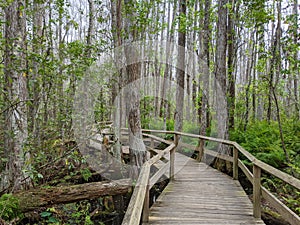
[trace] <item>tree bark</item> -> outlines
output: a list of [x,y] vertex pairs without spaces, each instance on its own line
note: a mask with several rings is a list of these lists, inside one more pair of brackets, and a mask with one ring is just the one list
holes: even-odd
[[[299,50],[298,52],[296,48],[294,51],[294,56],[293,58],[295,59],[294,64],[294,69],[293,67],[294,75],[294,83],[293,81],[294,86],[294,90],[295,108],[295,117],[298,121],[300,118],[300,111],[299,94],[298,79],[300,79],[299,72],[298,67],[299,69],[298,62],[299,64],[298,56]],[[293,38],[294,46],[298,46],[297,45],[299,41],[298,28],[298,17],[299,19],[298,10],[298,1],[296,0],[294,0],[293,5],[293,13],[295,18],[294,21],[294,27],[293,34],[294,32]]]
[[[246,131],[249,120],[249,116],[250,110],[249,105],[250,107],[250,87],[253,82],[252,75],[253,74],[251,74],[254,62],[254,58],[255,54],[254,54],[256,42],[252,43],[252,41],[249,41],[248,43],[249,55],[247,58],[246,77],[247,85],[245,91],[245,111],[246,109],[245,116],[244,131]],[[251,34],[250,35],[250,40],[254,40],[254,33],[253,33]]]
[[[120,141],[121,133],[120,129],[122,126],[122,94],[123,96],[121,84],[122,85],[123,70],[121,67],[118,72],[117,77],[112,77],[111,81],[112,83],[112,94],[111,99],[112,99],[111,103],[115,108],[112,114],[112,119],[114,122],[116,145],[114,152],[114,156],[121,161],[121,145]],[[111,2],[112,28],[114,48],[116,49],[114,57],[115,63],[119,65],[119,57],[118,53],[119,49],[122,44],[122,39],[121,35],[122,29],[122,18],[121,14],[122,2],[121,0],[112,0]]]
[[[218,0],[218,11],[217,34],[216,44],[215,73],[215,78],[216,86],[215,84],[216,98],[216,104],[217,126],[217,132],[218,138],[224,139],[228,139],[229,134],[228,127],[228,110],[227,95],[226,97],[227,91],[227,77],[226,73],[227,73],[226,65],[227,57],[226,59],[227,45],[227,9],[226,5],[228,2],[228,0]],[[226,164],[224,160],[218,160],[216,166],[221,170],[225,170],[227,164]],[[228,148],[222,145],[218,145],[218,152],[224,154],[228,154]]]
[[8,161],[1,186],[5,188],[9,187],[10,190],[18,190],[24,188],[30,184],[28,179],[23,179],[27,176],[25,171],[30,171],[30,156],[29,152],[25,150],[25,145],[28,137],[27,114],[27,110],[28,92],[27,88],[26,57],[25,53],[26,49],[26,1],[22,0],[14,0],[5,10],[5,15],[6,19],[5,28],[5,48],[4,61],[5,91],[7,98],[8,109],[5,113],[6,125],[7,130],[5,140],[5,155],[8,159]]
[[206,135],[206,131],[207,129],[210,125],[210,111],[209,107],[210,91],[210,53],[209,49],[211,36],[210,21],[210,16],[211,0],[206,0],[205,3],[205,10],[204,25],[203,46],[203,86],[202,103],[202,107],[201,105],[202,111],[201,131],[201,135]]
[[[275,56],[276,54],[277,42],[278,44],[277,34],[278,29],[280,29],[281,28],[277,27],[276,31],[275,30],[275,21],[273,21],[272,24],[272,39],[271,37],[272,42],[270,47],[271,49],[271,57],[270,62],[269,73],[267,78],[268,84],[268,97],[267,116],[267,121],[270,123],[272,115],[272,94],[274,78],[274,66],[276,62]],[[273,5],[274,15],[275,13],[275,1],[273,1]],[[274,35],[274,31],[277,33],[275,33]],[[276,24],[279,25],[279,24],[280,23]]]
[[[278,10],[277,15],[277,19],[278,19],[275,38],[274,43],[274,47],[272,59],[271,68],[270,70],[272,75],[276,70],[277,78],[277,79],[279,79],[281,69],[281,41],[281,2],[277,2],[277,6]],[[278,126],[280,137],[282,148],[285,154],[287,164],[289,165],[291,163],[288,150],[286,149],[285,142],[283,134],[282,125],[281,121],[280,110],[276,93],[276,88],[278,81],[280,80],[277,80],[273,86],[273,81],[270,87],[271,89],[271,93],[273,96],[276,108],[276,115],[278,123]]]
[[[164,77],[163,81],[161,94],[162,96],[160,110],[160,116],[163,117],[164,125],[164,130],[168,129],[167,128],[167,121],[170,117],[170,109],[169,94],[167,94],[169,89],[172,75],[172,69],[171,67],[167,62],[166,65],[164,73]],[[173,15],[173,20],[171,20],[171,1],[169,1],[168,4],[168,22],[167,33],[166,54],[166,60],[171,62],[170,57],[172,57],[174,49],[174,45],[172,44],[174,41],[174,32],[173,32],[176,22],[174,14]],[[176,11],[177,7],[177,0],[174,0],[174,12]]]
[[227,139],[228,131],[228,113],[226,97],[227,89],[227,74],[226,76],[227,70],[226,64],[227,38],[227,10],[226,5],[229,0],[219,0],[218,9],[217,35],[216,46],[215,70],[215,78],[217,83],[215,87],[216,87],[216,97],[217,103],[216,101],[217,107],[216,106],[217,113],[218,131],[218,138]]
[[229,119],[228,124],[229,129],[232,130],[234,129],[235,107],[235,81],[234,70],[235,44],[235,37],[234,20],[233,15],[235,15],[235,2],[234,0],[230,0],[230,11],[228,14],[228,26],[227,33],[228,53],[228,58],[227,62],[228,72],[228,91],[227,89],[228,97],[227,103],[228,105],[228,115]]
[[[28,130],[32,134],[33,138],[32,137],[33,146],[36,147],[41,143],[40,132],[40,125],[38,117],[38,110],[41,103],[40,99],[41,83],[40,84],[41,76],[40,72],[41,63],[37,60],[33,60],[32,65],[33,69],[30,78],[32,84],[29,86],[29,90],[31,99],[31,103],[29,107],[29,111]],[[43,23],[44,13],[45,11],[44,4],[39,1],[35,0],[34,3],[33,33],[32,48],[34,54],[41,57],[43,52],[44,37],[44,33],[43,31],[44,27]]]
[[95,11],[94,0],[88,0],[89,10],[89,23],[87,37],[87,46],[86,53],[87,57],[91,57],[91,52],[93,41],[94,34],[94,30],[95,24],[94,25],[95,19],[95,15],[94,17]]
[[87,199],[93,199],[108,195],[116,195],[125,194],[131,191],[132,183],[131,179],[120,179],[122,180],[96,182],[76,185],[57,187],[35,189],[26,191],[18,192],[13,195],[18,199],[20,203],[19,207],[22,212],[26,212],[31,211],[37,209],[41,207],[48,207],[52,205],[59,204],[63,204],[70,203]]
[[139,50],[134,45],[134,43],[137,39],[138,34],[136,29],[133,29],[136,16],[134,10],[136,2],[128,0],[124,0],[126,10],[125,29],[127,37],[125,41],[125,46],[124,46],[126,61],[126,86],[125,90],[126,94],[126,113],[128,122],[129,136],[130,158],[131,165],[133,166],[132,176],[136,177],[138,171],[142,166],[146,159],[146,148],[143,141],[142,136],[141,124],[140,117],[140,87],[141,67]]
[[186,34],[186,26],[185,22],[186,14],[186,0],[180,0],[179,3],[179,16],[180,14],[178,37],[178,56],[177,60],[176,77],[177,84],[176,95],[176,108],[174,117],[175,119],[175,131],[182,131],[183,123],[183,118],[184,96],[184,86],[185,70],[184,72],[185,66],[185,56]]

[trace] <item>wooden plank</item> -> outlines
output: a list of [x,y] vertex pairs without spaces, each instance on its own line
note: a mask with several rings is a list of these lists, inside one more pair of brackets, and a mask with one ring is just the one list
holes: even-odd
[[253,213],[255,218],[261,218],[261,168],[255,165],[253,167]]
[[170,144],[174,142],[170,141],[169,141],[159,137],[149,134],[142,133],[144,134],[142,135],[150,138],[154,138],[153,139],[166,144],[170,145]]
[[233,179],[238,180],[238,167],[239,169],[238,164],[238,148],[237,150],[234,146],[233,151]]
[[233,145],[234,143],[234,142],[222,139],[221,139],[210,137],[194,134],[185,133],[181,132],[173,132],[176,134],[188,137],[196,138],[199,139],[199,138],[203,140],[216,142],[219,143],[230,145]]
[[246,158],[252,162],[256,159],[252,154],[247,151],[237,143],[235,141],[233,145],[233,146],[239,150],[239,152],[241,152]]
[[241,160],[238,160],[239,169],[240,167],[241,169],[246,176],[249,181],[253,184],[253,175],[250,171],[244,164]]
[[199,138],[207,141],[211,141],[225,144],[229,145],[233,145],[234,143],[234,142],[222,139],[221,139],[210,137],[194,134],[184,133],[182,132],[172,131],[156,130],[144,129],[141,131],[146,132],[157,133],[174,134],[190,137],[195,138]]
[[141,171],[133,193],[131,198],[126,212],[124,218],[122,222],[122,225],[136,225],[140,223],[141,216],[142,214],[142,210],[144,205],[144,201],[147,189],[150,172],[150,165],[148,164],[144,164]]
[[175,144],[173,143],[171,143],[168,147],[161,151],[156,155],[146,162],[147,163],[150,165],[154,164],[155,163],[159,160],[165,155],[175,148]]
[[169,168],[170,162],[169,162],[165,164],[151,177],[149,184],[150,188],[151,189],[156,182],[167,172]]
[[[174,189],[176,194],[169,202],[170,205],[175,204],[188,199],[187,205],[200,201],[206,204],[211,204],[211,206],[217,206],[223,203],[216,198],[212,203],[211,198],[215,197],[209,194],[213,188],[206,184],[213,183],[217,187],[213,190],[216,196],[226,202],[222,205],[234,205],[233,209],[240,211],[238,206],[243,207],[240,202],[236,203],[235,200],[239,200],[243,199],[238,195],[239,191],[236,191],[234,187],[229,188],[231,183],[228,180],[220,179],[219,175],[211,175],[206,171],[202,173],[204,169],[191,164],[185,160],[181,158],[178,161],[176,157],[176,166],[170,169],[171,175],[175,174],[176,180],[170,184],[177,184],[178,178],[184,185]],[[235,147],[233,156],[222,155],[210,150],[205,150],[205,154],[220,158],[234,163],[233,176],[236,180],[238,176],[238,167],[242,170],[254,187],[254,200],[253,213],[255,218],[260,218],[261,213],[260,205],[261,191],[272,204],[281,209],[283,213],[287,214],[291,219],[291,214],[289,209],[277,199],[273,196],[266,194],[260,183],[261,169],[281,179],[287,183],[299,189],[300,189],[300,180],[293,177],[264,163],[256,158],[237,143],[221,139],[192,134],[188,134],[180,132],[166,131],[143,130],[146,132],[172,134],[175,136],[185,136],[195,138],[202,140],[211,141],[228,145]],[[171,141],[167,141],[162,138],[149,134],[144,134],[144,136],[154,140],[168,144],[171,144],[165,150],[158,152],[156,156],[145,163],[150,166],[156,162],[162,157],[175,149]],[[253,163],[253,175],[249,170],[238,158],[239,153],[243,154],[248,160]],[[197,189],[199,185],[194,185],[195,182],[201,182],[201,191],[200,195],[196,192],[190,191],[192,195],[186,195],[186,190],[192,190]],[[179,145],[195,150],[196,146],[185,143]],[[159,174],[155,175],[155,179],[159,179],[158,175],[165,173],[167,167],[164,165],[164,169],[159,172]],[[201,176],[194,176],[195,171],[201,170]],[[161,196],[170,195],[174,192],[167,189],[166,194]],[[263,224],[261,220],[256,219],[257,224]],[[235,192],[235,196],[230,196],[231,192]],[[201,198],[201,194],[206,195]],[[180,169],[176,168],[179,164]],[[299,222],[297,217],[296,223]],[[245,209],[249,209],[248,205]],[[210,198],[207,201],[206,197]],[[198,210],[202,209],[197,207]]]
[[196,225],[224,225],[222,224],[239,225],[243,224],[246,225],[262,225],[265,223],[262,221],[258,221],[254,219],[249,218],[245,220],[231,220],[229,224],[227,220],[221,219],[208,219],[204,218],[202,219],[201,215],[198,215],[198,219],[197,217],[193,218],[184,218],[176,217],[166,216],[162,218],[160,217],[150,217],[150,222],[146,224],[158,224],[162,225],[164,224],[168,224],[175,225],[173,224],[187,225],[191,225],[189,224]]
[[170,157],[169,166],[170,170],[169,168],[170,176],[169,174],[170,180],[174,180],[175,168],[175,164],[174,166],[175,160],[175,153],[176,149],[174,147],[170,152]]
[[150,199],[150,191],[149,180],[148,183],[146,187],[145,199],[144,200],[142,219],[143,222],[148,222],[149,220],[149,215]]
[[279,178],[289,184],[300,190],[300,180],[298,179],[273,167],[257,159],[256,158],[253,162],[254,164],[270,174]]
[[[233,157],[231,156],[225,155],[218,152],[212,151],[214,150],[204,149],[204,154],[218,158],[231,162],[233,162]],[[179,142],[179,146],[181,147],[185,147],[192,150],[196,150],[197,147],[193,145],[188,144],[183,142]]]
[[[277,169],[255,158],[252,154],[245,150],[245,149],[235,142],[230,141],[221,139],[203,136],[194,134],[190,134],[179,132],[168,131],[150,130],[143,130],[147,132],[158,133],[175,134],[190,137],[203,139],[202,140],[212,141],[229,145],[233,146],[246,157],[252,162],[254,163],[262,169],[267,172],[281,179],[287,183],[295,187],[300,190],[300,180]],[[196,146],[194,146],[190,149],[192,149]],[[162,140],[164,139],[159,139]]]
[[290,209],[273,195],[273,194],[266,189],[267,188],[262,187],[262,195],[265,200],[273,207],[277,210],[282,217],[284,219],[291,224],[300,224],[300,219],[299,215],[298,215]]
[[[149,147],[150,146],[146,146],[146,148],[149,152],[150,150],[150,154],[151,152],[154,153],[156,155],[162,151],[163,150],[159,150]],[[168,161],[165,157],[161,157],[161,159],[162,161],[167,160]]]
[[175,172],[175,180],[168,185],[151,208],[150,213],[149,222],[144,224],[219,224],[252,224],[264,224],[262,220],[253,218],[253,207],[248,197],[240,185],[238,181],[234,180],[230,177],[202,163],[199,163],[195,160],[189,158],[186,162],[187,157],[176,152],[175,167],[182,166],[183,167]]
[[213,151],[211,150],[206,149],[204,150],[204,154],[205,154],[218,158],[231,162],[233,162],[233,157],[231,156],[225,155],[218,152]]

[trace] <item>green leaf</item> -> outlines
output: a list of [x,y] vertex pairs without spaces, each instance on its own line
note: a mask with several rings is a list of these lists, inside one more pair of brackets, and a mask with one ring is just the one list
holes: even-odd
[[44,218],[48,217],[52,215],[52,213],[47,211],[43,211],[45,212],[41,212],[40,215],[43,219]]
[[57,218],[53,217],[50,217],[48,221],[50,223],[58,223],[59,222]]
[[89,179],[92,175],[91,171],[89,169],[85,168],[86,169],[81,169],[80,172],[82,176],[85,181],[88,181]]

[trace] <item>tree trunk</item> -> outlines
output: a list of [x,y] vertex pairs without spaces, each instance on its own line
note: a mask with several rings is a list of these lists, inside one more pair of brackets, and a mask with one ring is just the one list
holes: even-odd
[[86,55],[87,57],[91,57],[91,51],[93,42],[94,32],[95,34],[94,30],[95,24],[94,25],[95,19],[95,13],[94,0],[88,0],[89,10],[89,21],[87,37],[87,44]]
[[[250,110],[249,105],[250,107],[250,87],[253,82],[252,79],[252,74],[251,74],[253,66],[254,60],[254,55],[255,57],[254,51],[256,43],[252,43],[252,41],[249,41],[248,44],[249,54],[247,62],[246,73],[246,78],[247,84],[245,92],[245,99],[246,97],[245,104],[245,111],[246,109],[245,116],[244,131],[246,131],[249,120],[249,116]],[[252,33],[250,37],[250,40],[254,40],[254,33]]]
[[[227,91],[226,61],[227,61],[226,55],[227,47],[227,10],[226,5],[228,2],[228,0],[219,0],[218,9],[217,35],[216,45],[215,72],[215,78],[216,86],[215,84],[216,98],[216,104],[217,126],[217,132],[218,138],[224,139],[228,139],[228,116],[227,99],[226,95]],[[228,148],[220,144],[217,151],[223,154],[228,154]],[[216,165],[219,169],[224,170],[226,165],[224,160],[218,160]]]
[[256,88],[257,82],[257,72],[256,68],[257,66],[257,62],[258,42],[258,38],[259,36],[256,28],[255,41],[255,43],[253,49],[253,64],[252,68],[253,72],[252,86],[254,87],[252,93],[252,121],[255,121],[257,117],[257,106],[256,102],[257,94]]
[[[293,81],[294,86],[294,90],[295,108],[295,119],[298,120],[300,119],[300,111],[299,94],[298,79],[300,79],[299,72],[298,67],[299,60],[297,60],[299,51],[296,48],[294,51],[294,58],[293,56],[294,60],[295,58],[293,71],[294,77],[294,83]],[[299,41],[298,28],[298,17],[299,19],[298,12],[298,1],[296,0],[294,0],[293,5],[293,12],[295,20],[294,21],[294,31],[293,29],[294,36],[293,38],[294,46],[297,46]]]
[[[160,109],[160,116],[163,117],[164,125],[164,130],[168,129],[167,128],[167,120],[170,116],[170,105],[168,92],[172,75],[172,70],[171,66],[167,63],[165,68],[161,94],[162,94],[161,104]],[[168,4],[168,25],[167,32],[166,55],[166,60],[169,60],[170,57],[172,57],[174,49],[174,45],[172,44],[174,40],[174,32],[173,32],[176,22],[176,18],[173,14],[173,20],[171,20],[171,1],[169,1]],[[176,11],[177,7],[177,0],[175,0],[174,3],[174,12]]]
[[[269,69],[269,73],[267,78],[266,78],[268,82],[268,97],[267,116],[267,120],[270,124],[272,113],[272,94],[274,78],[274,66],[276,61],[275,57],[277,45],[277,37],[276,33],[274,36],[274,32],[275,22],[274,20],[272,23],[272,35],[271,42],[272,40],[271,47],[271,56]],[[275,1],[273,1],[273,5],[274,15],[275,13]],[[277,34],[277,31],[278,27],[277,27],[276,32]]]
[[276,108],[276,115],[278,123],[278,126],[280,137],[282,148],[285,154],[287,164],[290,165],[291,163],[288,150],[286,149],[285,144],[282,127],[281,121],[280,110],[276,93],[276,87],[279,81],[278,79],[279,79],[281,68],[281,39],[281,2],[277,2],[278,13],[277,14],[277,19],[278,19],[275,38],[274,43],[274,47],[272,59],[271,68],[270,70],[272,74],[276,71],[277,77],[276,75],[277,79],[274,86],[272,82],[272,85],[270,86],[271,90],[271,93],[273,96]]
[[[204,15],[203,26],[202,47],[203,53],[199,54],[203,57],[199,57],[200,61],[201,59],[200,65],[202,69],[201,78],[198,89],[202,92],[200,101],[197,106],[198,108],[198,121],[200,125],[200,132],[199,130],[200,135],[206,135],[207,129],[209,126],[209,119],[210,115],[209,112],[210,84],[209,79],[210,81],[210,51],[209,51],[211,31],[210,26],[210,16],[211,0],[206,0],[204,8]],[[199,139],[197,147],[199,152],[197,159],[199,161],[201,161],[204,154],[204,141]],[[201,87],[202,84],[202,89]]]
[[125,23],[125,29],[127,36],[126,45],[124,46],[126,61],[126,86],[125,90],[126,102],[126,113],[128,122],[129,136],[130,158],[131,165],[133,166],[132,176],[136,177],[139,169],[141,168],[147,157],[146,152],[146,148],[143,141],[142,136],[140,116],[140,87],[141,67],[139,50],[133,44],[137,39],[138,34],[136,29],[132,29],[134,25],[135,14],[133,10],[136,3],[129,0],[125,0],[126,16]]
[[[39,60],[34,60],[32,63],[33,71],[32,69],[32,74],[30,78],[32,84],[29,86],[31,95],[30,96],[31,100],[31,104],[29,106],[29,113],[28,130],[32,135],[32,143],[34,147],[36,147],[41,144],[40,131],[40,125],[38,117],[38,110],[40,103],[40,95],[41,87],[40,82],[41,78],[40,77],[41,75],[39,71],[42,63],[39,63]],[[35,0],[34,3],[33,33],[32,48],[33,52],[38,56],[42,56],[44,40],[43,28],[44,30],[43,22],[45,9],[44,4],[39,1]]]
[[6,86],[5,84],[5,91],[7,98],[8,109],[5,113],[6,125],[7,130],[5,140],[5,155],[8,159],[8,161],[1,186],[13,190],[18,190],[24,188],[30,184],[27,178],[27,174],[30,169],[30,154],[25,148],[26,141],[28,137],[27,116],[27,102],[28,100],[26,64],[26,57],[25,53],[26,49],[26,2],[23,0],[14,0],[5,10],[6,21],[5,26],[5,41],[4,70]]
[[209,107],[210,91],[210,53],[209,49],[211,36],[210,21],[210,16],[211,0],[206,0],[205,3],[205,12],[204,25],[203,46],[203,53],[204,57],[203,58],[204,62],[203,67],[203,88],[202,107],[201,105],[202,111],[202,116],[201,133],[202,135],[206,135],[206,131],[209,126],[210,126],[210,111]]
[[228,53],[228,58],[227,62],[228,72],[228,91],[227,89],[228,97],[227,101],[228,107],[228,119],[229,117],[228,125],[230,130],[233,130],[234,128],[235,105],[235,84],[234,67],[235,47],[235,37],[234,20],[233,15],[237,15],[235,13],[235,2],[234,0],[230,0],[230,11],[228,14],[228,26],[227,33]]
[[19,200],[20,204],[20,211],[25,212],[31,211],[42,207],[48,207],[52,205],[59,204],[63,204],[70,203],[87,199],[95,199],[101,197],[101,196],[126,194],[131,191],[132,181],[129,179],[121,179],[123,180],[97,182],[82,184],[67,186],[56,187],[37,189],[19,192],[13,195]]
[[217,111],[218,133],[218,138],[227,139],[228,131],[228,112],[226,98],[227,89],[226,74],[227,70],[226,69],[226,61],[227,39],[227,12],[226,5],[228,1],[226,0],[219,0],[218,9],[217,35],[216,46],[215,70],[215,77],[217,84],[216,89],[217,105],[216,109]]
[[[258,120],[260,121],[263,119],[264,107],[264,103],[263,96],[260,94],[258,94],[257,97],[257,108],[256,115]],[[264,35],[262,31],[264,30],[264,26],[262,25],[258,28],[260,32],[258,32],[258,45],[262,47],[263,49],[265,48]],[[257,77],[257,81],[258,83],[263,81],[262,78],[264,76],[263,72],[259,71],[258,72]],[[258,51],[258,64],[260,60],[263,60],[263,53],[260,51]]]
[[[114,155],[118,160],[121,160],[121,145],[120,141],[121,133],[120,129],[122,126],[122,92],[121,88],[123,73],[122,67],[118,72],[117,77],[112,77],[112,95],[111,99],[112,99],[111,103],[115,108],[112,114],[112,118],[114,122],[115,132],[115,138],[117,142],[115,146]],[[118,64],[120,59],[118,54],[119,48],[122,44],[122,39],[121,35],[122,27],[122,22],[121,11],[122,1],[118,0],[114,1],[112,0],[111,3],[112,26],[112,30],[113,36],[114,47],[117,51],[115,52],[114,59],[116,64]]]
[[174,118],[175,116],[175,131],[182,131],[183,123],[183,117],[184,97],[184,93],[185,63],[185,57],[186,27],[185,23],[186,13],[186,0],[180,0],[179,3],[179,13],[180,15],[178,37],[178,56],[177,60],[176,77],[177,82],[176,95],[176,108]]

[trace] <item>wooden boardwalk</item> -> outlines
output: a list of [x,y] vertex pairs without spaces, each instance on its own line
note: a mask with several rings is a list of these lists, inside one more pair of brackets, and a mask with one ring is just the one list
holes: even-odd
[[147,224],[213,224],[217,225],[228,224],[232,225],[243,224],[247,225],[264,224],[264,221],[253,218],[253,207],[251,202],[239,183],[228,176],[210,167],[203,163],[200,163],[181,154],[176,153],[175,162],[175,180],[169,183],[169,184],[151,208],[150,211],[149,223],[143,223]]

